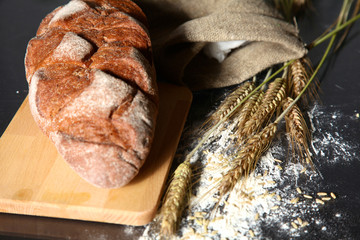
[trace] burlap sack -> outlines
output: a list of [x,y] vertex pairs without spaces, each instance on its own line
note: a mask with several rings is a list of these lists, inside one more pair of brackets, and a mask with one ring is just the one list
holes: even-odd
[[[194,90],[223,87],[239,83],[250,78],[264,69],[279,63],[304,56],[306,52],[304,45],[299,38],[297,29],[292,25],[284,21],[280,15],[267,0],[262,0],[143,0],[138,2],[148,16],[151,28],[150,32],[153,42],[156,67],[159,78],[178,83],[184,83]],[[232,51],[225,60],[221,63],[204,55],[202,50],[208,42],[233,41],[231,40],[245,40],[249,43]]]

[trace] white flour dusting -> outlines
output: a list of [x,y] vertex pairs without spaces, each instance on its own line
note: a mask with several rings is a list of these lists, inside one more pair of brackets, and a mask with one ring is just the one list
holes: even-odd
[[86,56],[90,54],[93,48],[91,44],[87,41],[74,33],[70,32],[69,32],[64,35],[64,36],[62,40],[58,46],[57,46],[53,52],[52,58],[56,60],[59,60],[63,62],[70,61],[74,61],[81,62]]
[[[313,132],[313,136],[312,147],[316,155],[323,157],[326,157],[326,165],[345,164],[351,163],[356,157],[357,153],[356,149],[359,149],[359,142],[354,142],[346,138],[347,136],[343,133],[345,129],[350,128],[349,124],[354,121],[357,121],[356,114],[349,116],[340,111],[341,106],[331,106],[327,108],[320,105],[316,105],[308,112]],[[332,128],[331,132],[327,131]]]
[[73,0],[71,1],[60,9],[51,20],[49,24],[50,25],[55,22],[59,20],[62,20],[76,13],[84,10],[88,7],[86,3],[80,0]]
[[[288,153],[283,140],[277,138],[272,146],[260,160],[256,169],[246,180],[242,180],[229,195],[221,200],[213,189],[217,179],[221,178],[221,170],[227,164],[222,160],[230,134],[228,130],[224,130],[217,139],[207,146],[198,157],[203,167],[198,184],[194,188],[193,195],[190,200],[190,204],[184,215],[175,239],[212,239],[216,240],[233,239],[289,239],[294,238],[311,239],[314,228],[318,237],[325,238],[333,237],[336,229],[331,229],[330,223],[323,218],[321,214],[325,208],[331,208],[332,204],[337,201],[336,196],[331,194],[332,190],[324,191],[322,187],[324,181],[319,173],[302,164],[289,161],[287,157]],[[328,114],[318,104],[310,110],[309,114],[314,136],[313,143],[315,158],[319,155],[328,154],[324,149],[333,148],[333,158],[324,164],[334,165],[346,156],[350,157],[354,155],[351,151],[354,147],[354,143],[346,142],[338,131],[327,132],[322,128],[326,126],[321,116]],[[143,235],[140,239],[144,240],[151,239],[160,239],[158,234],[159,228],[159,220],[155,219],[151,224],[147,225]],[[340,111],[330,113],[332,121],[326,123],[338,128],[336,121],[344,117]],[[332,212],[330,218],[340,222],[344,214],[340,212]],[[318,195],[319,192],[324,192],[322,196]],[[215,204],[219,204],[215,211]]]

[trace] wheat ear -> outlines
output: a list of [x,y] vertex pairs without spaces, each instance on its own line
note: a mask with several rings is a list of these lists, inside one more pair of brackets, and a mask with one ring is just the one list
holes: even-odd
[[178,224],[178,220],[181,218],[181,214],[187,203],[189,195],[190,190],[191,180],[192,171],[190,161],[186,160],[178,166],[174,173],[173,177],[167,190],[166,194],[164,198],[164,202],[161,208],[160,214],[162,219],[161,224],[161,228],[160,232],[163,237],[169,237],[173,235],[176,230]]
[[234,110],[234,108],[238,106],[241,102],[247,95],[254,90],[254,82],[246,82],[237,88],[226,97],[226,98],[220,105],[212,115],[205,121],[204,126],[205,129],[209,128],[215,125],[226,117],[232,111]]
[[[294,153],[297,153],[302,160],[303,164],[306,157],[310,160],[310,152],[308,144],[310,137],[310,133],[308,129],[307,125],[299,107],[295,103],[285,116],[286,128],[288,134],[290,138],[292,147]],[[288,97],[286,101],[283,106],[284,111],[294,100],[292,98]]]
[[241,177],[246,177],[254,170],[257,163],[262,154],[268,147],[272,140],[275,135],[277,128],[277,123],[272,123],[268,125],[258,133],[249,138],[247,142],[243,148],[237,153],[235,158],[232,161],[230,170],[226,172],[226,173],[220,181],[219,184],[219,190],[220,196],[224,196],[228,192],[232,190]]
[[286,81],[282,78],[278,78],[269,84],[269,87],[265,93],[263,100],[261,104],[258,109],[252,116],[245,124],[242,130],[242,136],[246,138],[258,132],[261,128],[271,117],[276,110],[280,105],[280,104],[286,96]]
[[[311,75],[312,75],[313,71],[312,65],[310,61],[307,57],[302,57],[304,58],[297,59],[290,65],[288,73],[288,95],[294,98],[300,94],[307,84]],[[302,100],[305,104],[308,102],[308,98],[312,99],[317,98],[317,90],[319,85],[317,81],[315,80],[312,85],[308,87],[307,94],[303,94]]]
[[235,117],[237,122],[234,130],[234,135],[238,137],[237,141],[240,143],[245,139],[241,133],[246,123],[251,117],[257,111],[264,96],[264,92],[260,89],[259,91],[253,94],[244,104],[244,105],[240,111],[234,117],[234,119]]

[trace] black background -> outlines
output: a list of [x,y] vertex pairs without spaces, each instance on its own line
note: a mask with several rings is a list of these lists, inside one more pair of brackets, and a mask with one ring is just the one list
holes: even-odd
[[[322,164],[334,156],[330,146],[325,156],[317,156],[316,160],[319,164],[319,169],[325,178],[319,182],[319,188],[335,190],[341,196],[329,207],[322,209],[320,213],[332,229],[328,235],[319,229],[313,228],[307,236],[300,237],[303,239],[360,239],[360,127],[360,119],[355,116],[360,110],[360,23],[355,23],[348,37],[338,52],[332,54],[318,75],[321,85],[320,99],[324,113],[322,117],[325,123],[331,119],[330,113],[341,111],[342,117],[335,122],[339,124],[335,128],[330,126],[326,129],[330,134],[335,131],[340,131],[346,141],[352,143],[355,147],[350,159],[343,159],[349,164],[328,165]],[[0,114],[0,135],[4,132],[20,105],[28,93],[28,89],[24,69],[24,59],[27,43],[35,34],[41,20],[48,13],[58,6],[68,2],[63,0],[0,0]],[[7,214],[0,214],[0,239],[15,239],[15,237],[24,237],[23,232],[38,232],[38,236],[31,237],[40,239],[100,239],[126,239],[135,238],[142,233],[143,227],[132,227],[109,224],[67,220]],[[336,0],[319,0],[314,3],[313,10],[298,20],[301,38],[308,44],[331,25],[336,18],[341,7],[342,1]],[[193,121],[201,119],[212,106],[222,90],[194,92],[194,99],[187,124],[190,125]],[[314,65],[318,62],[326,46],[325,43],[308,53]],[[282,239],[270,225],[264,232],[269,238]],[[340,222],[333,218],[333,213],[339,210],[346,215]],[[33,231],[25,231],[30,227]]]

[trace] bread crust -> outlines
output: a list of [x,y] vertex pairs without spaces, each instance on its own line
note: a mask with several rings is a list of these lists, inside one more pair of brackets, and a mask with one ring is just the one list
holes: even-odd
[[111,0],[72,0],[66,5],[57,8],[43,19],[35,37],[29,41],[25,58],[26,77],[29,84],[29,101],[32,114],[36,122],[42,130],[54,143],[59,152],[65,160],[80,176],[93,185],[103,188],[117,188],[126,184],[134,178],[148,156],[154,136],[159,100],[155,72],[152,60],[151,43],[146,27],[147,23],[145,15],[137,5],[128,0],[117,1]]

